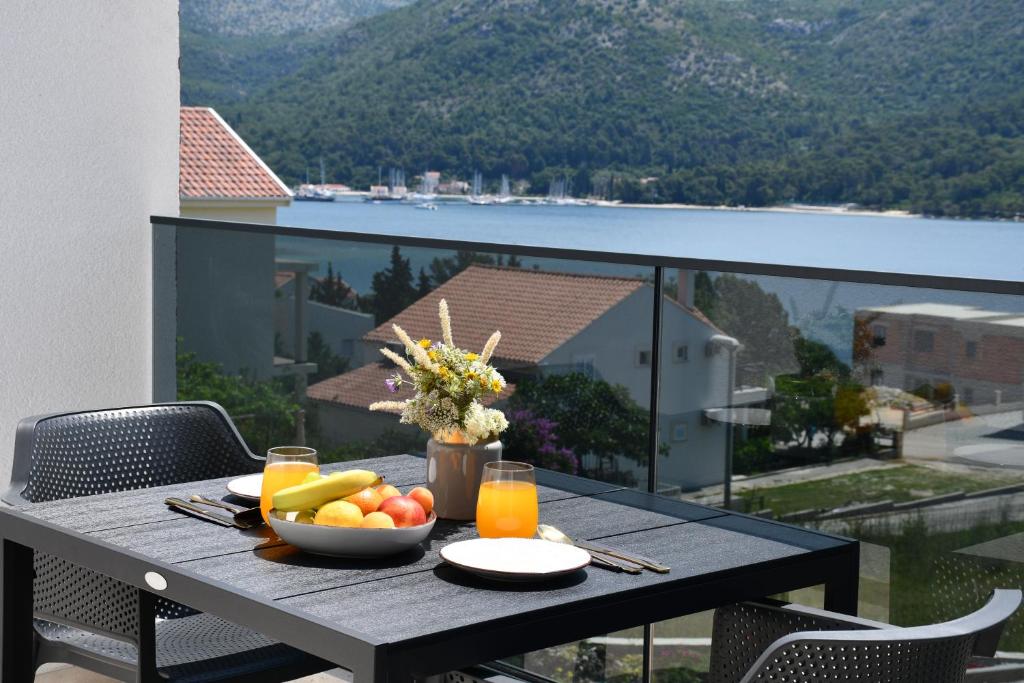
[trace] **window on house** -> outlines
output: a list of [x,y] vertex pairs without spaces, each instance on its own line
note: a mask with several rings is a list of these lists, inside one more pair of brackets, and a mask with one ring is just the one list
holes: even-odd
[[883,325],[874,325],[872,328],[872,346],[876,348],[881,347],[886,345],[887,328]]
[[689,361],[688,344],[678,343],[673,346],[673,361],[677,363],[684,363]]
[[651,350],[637,350],[636,355],[636,366],[649,366],[651,362]]
[[971,359],[976,358],[977,355],[978,345],[976,341],[967,341],[965,345],[965,356]]
[[674,442],[679,442],[686,441],[687,437],[687,425],[685,421],[681,420],[672,424],[671,431],[671,440]]
[[595,354],[586,354],[584,355],[574,355],[572,359],[573,368],[574,372],[580,373],[589,378],[594,378]]
[[914,350],[917,352],[932,352],[934,349],[934,334],[932,331],[922,330],[918,330],[914,332]]

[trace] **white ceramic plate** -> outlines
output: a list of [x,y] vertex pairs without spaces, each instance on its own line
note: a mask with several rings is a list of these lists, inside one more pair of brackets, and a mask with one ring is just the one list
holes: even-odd
[[533,581],[550,579],[577,571],[590,563],[590,556],[588,552],[574,546],[537,539],[513,538],[479,538],[453,543],[444,547],[440,552],[441,557],[451,565],[472,573],[492,579],[511,581]]
[[234,495],[243,498],[259,502],[261,494],[263,476],[262,472],[237,478],[227,483],[227,490]]
[[425,524],[412,527],[389,529],[366,529],[297,523],[275,517],[274,511],[270,512],[270,525],[282,540],[307,552],[334,557],[357,558],[373,558],[389,556],[411,549],[427,538],[437,518],[432,512]]

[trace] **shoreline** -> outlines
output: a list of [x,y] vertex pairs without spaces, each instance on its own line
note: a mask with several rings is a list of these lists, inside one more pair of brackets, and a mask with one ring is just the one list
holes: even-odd
[[[676,203],[628,203],[616,201],[581,199],[579,206],[590,206],[602,208],[656,209],[669,210],[787,213],[819,215],[835,215],[894,218],[923,218],[923,214],[917,214],[902,210],[877,210],[839,206],[800,204],[792,204],[758,207],[719,205],[707,205]],[[467,195],[437,195],[437,202],[467,202]],[[369,196],[366,191],[350,190],[336,193],[348,199],[363,198]],[[540,196],[515,196],[513,200],[534,202],[545,198]]]
[[824,215],[836,215],[897,218],[923,218],[923,215],[901,210],[875,210],[860,208],[848,208],[837,206],[798,204],[758,207],[718,205],[704,205],[671,203],[663,204],[645,204],[621,203],[598,201],[595,206],[635,208],[674,209],[712,211],[787,213]]

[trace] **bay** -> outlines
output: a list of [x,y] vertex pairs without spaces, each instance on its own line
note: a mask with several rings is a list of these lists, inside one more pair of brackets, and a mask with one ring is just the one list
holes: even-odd
[[[297,202],[278,211],[278,225],[376,234],[417,236],[484,242],[705,259],[1014,281],[1024,281],[1024,223],[956,220],[854,214],[737,210],[529,205],[476,206],[463,203],[440,203],[437,211],[421,210],[410,204],[346,201],[330,203]],[[1024,297],[972,292],[863,284],[783,277],[747,276],[778,296],[794,324],[807,334],[827,343],[843,357],[850,356],[848,316],[860,307],[918,302],[962,304],[1000,311],[1024,312]],[[374,273],[388,266],[390,245],[290,237],[277,238],[278,257],[318,262],[318,276],[326,272],[328,264],[359,292],[368,292]],[[651,267],[576,261],[523,258],[524,267],[613,275],[651,277]],[[452,251],[402,247],[416,275],[437,257],[451,256]]]

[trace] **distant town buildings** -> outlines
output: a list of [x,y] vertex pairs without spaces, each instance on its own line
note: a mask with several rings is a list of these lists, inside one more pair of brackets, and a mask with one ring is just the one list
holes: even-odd
[[454,179],[443,182],[439,182],[437,188],[437,192],[444,194],[465,194],[469,192],[470,188],[470,182]]

